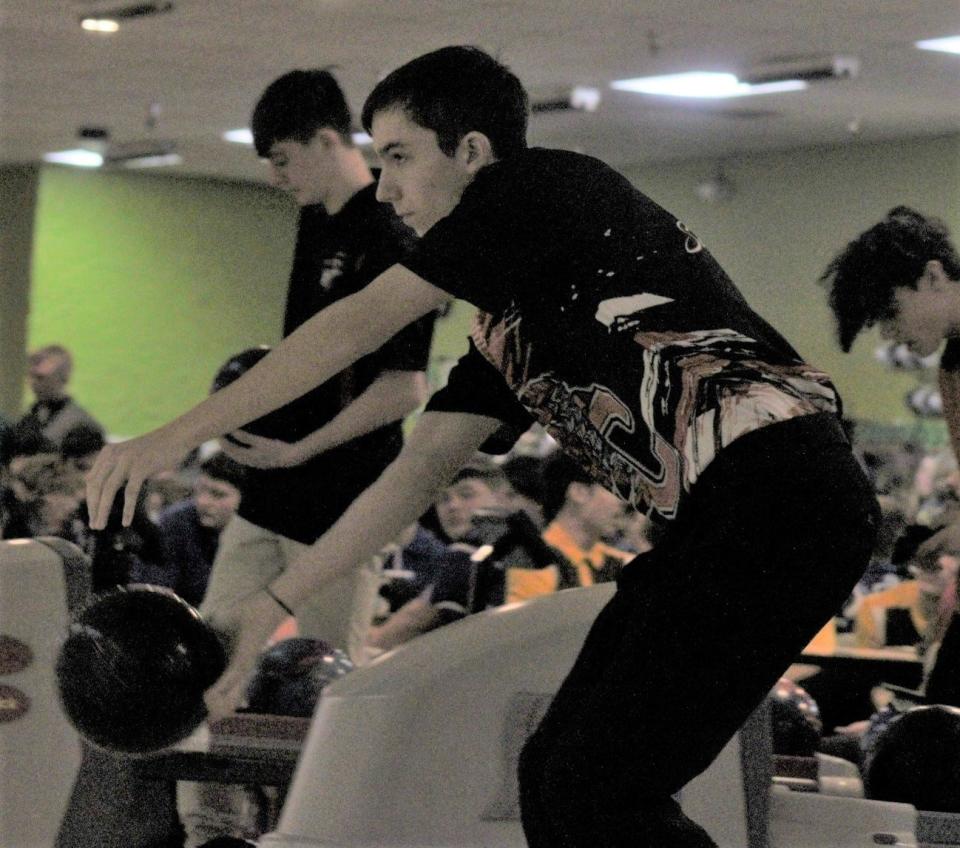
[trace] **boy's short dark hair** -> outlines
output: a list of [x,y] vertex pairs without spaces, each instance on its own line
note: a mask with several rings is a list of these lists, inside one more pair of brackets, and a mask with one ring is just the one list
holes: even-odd
[[60,449],[61,456],[66,459],[79,459],[98,452],[105,446],[106,442],[103,432],[99,429],[87,424],[80,424],[70,429],[63,438]]
[[513,490],[518,494],[532,500],[542,506],[544,492],[543,469],[545,461],[543,457],[528,455],[515,455],[502,464],[502,469],[507,480]]
[[928,260],[940,260],[949,279],[960,280],[960,257],[951,242],[947,228],[940,220],[926,217],[912,208],[899,206],[889,211],[884,219],[852,241],[830,263],[820,280],[831,283],[830,304],[836,318],[839,344],[846,353],[861,330],[893,317],[895,293],[897,287],[915,289]]
[[336,131],[347,145],[352,146],[351,125],[351,114],[342,90],[333,75],[325,69],[293,70],[278,78],[265,89],[254,109],[251,122],[251,128],[257,153],[261,157],[267,157],[274,143],[291,140],[306,145],[320,128],[328,127]]
[[508,484],[507,477],[499,466],[493,463],[476,460],[461,467],[456,473],[446,488],[454,485],[464,480],[473,479],[480,480],[492,490],[496,491],[505,488]]
[[528,97],[518,78],[506,67],[478,48],[469,46],[450,46],[421,56],[395,70],[377,84],[365,102],[362,113],[362,124],[369,133],[375,113],[399,106],[414,123],[436,133],[438,145],[447,156],[451,156],[464,136],[471,131],[481,132],[490,139],[494,155],[500,159],[511,157],[525,149],[529,104]]
[[557,451],[547,458],[542,471],[543,483],[543,507],[544,517],[547,522],[552,521],[563,507],[566,501],[568,487],[573,483],[581,483],[588,486],[593,485],[595,481],[575,462],[564,453]]
[[199,465],[199,471],[202,475],[231,484],[242,492],[246,477],[246,466],[237,462],[222,452],[217,452],[206,459]]

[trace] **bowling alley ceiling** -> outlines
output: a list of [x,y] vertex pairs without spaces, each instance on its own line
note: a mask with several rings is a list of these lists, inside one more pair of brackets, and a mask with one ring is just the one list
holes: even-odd
[[[329,66],[336,71],[356,112],[376,80],[405,60],[442,45],[467,42],[485,48],[509,64],[527,86],[538,109],[531,119],[531,143],[584,151],[619,167],[678,159],[720,158],[750,151],[845,144],[960,132],[960,55],[916,49],[915,41],[960,35],[960,0],[205,0],[146,3],[139,0],[0,0],[0,162],[36,162],[45,153],[97,142],[78,138],[81,129],[106,132],[115,146],[170,146],[184,161],[161,172],[264,181],[268,172],[249,147],[222,141],[223,132],[246,126],[253,103],[266,83],[291,68]],[[614,80],[689,71],[727,71],[743,78],[816,72],[827,77],[810,81],[806,90],[715,100],[670,98],[611,89]],[[81,17],[152,6],[160,13],[120,19],[120,30],[110,35],[81,29]],[[567,107],[574,87],[593,89],[600,99],[594,110]]]

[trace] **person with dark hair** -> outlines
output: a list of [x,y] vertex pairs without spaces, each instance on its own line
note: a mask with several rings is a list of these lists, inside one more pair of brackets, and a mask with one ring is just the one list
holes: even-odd
[[68,431],[64,437],[60,447],[60,455],[78,470],[85,473],[91,468],[97,456],[106,443],[103,432],[99,429],[88,424],[81,424]]
[[906,344],[920,356],[931,355],[960,325],[960,286],[960,257],[950,240],[948,231],[943,223],[905,206],[899,206],[890,210],[883,220],[854,239],[831,261],[820,280],[830,284],[829,302],[836,318],[840,346],[847,353],[861,330],[879,324],[884,336]]
[[69,350],[58,344],[44,346],[31,352],[28,358],[28,380],[36,401],[14,426],[14,439],[20,441],[40,436],[57,450],[68,432],[82,424],[103,433],[103,427],[69,395],[68,386],[73,370],[73,358]]
[[517,509],[525,511],[537,528],[542,528],[545,522],[544,515],[544,484],[542,472],[545,461],[543,457],[524,454],[518,454],[507,459],[501,466],[509,484],[509,488],[505,498],[511,509]]
[[625,503],[595,481],[582,468],[561,451],[546,459],[542,472],[544,517],[548,523],[542,534],[543,540],[557,555],[551,565],[536,569],[510,568],[506,574],[506,602],[516,602],[526,600],[563,589],[588,586],[616,580],[622,568],[634,556],[603,542],[604,537],[613,533],[625,509]]
[[[599,616],[574,667],[521,755],[519,774],[522,823],[531,848],[566,846],[712,846],[710,835],[686,816],[673,796],[715,758],[807,643],[840,606],[868,561],[877,522],[877,502],[840,426],[838,395],[827,375],[806,363],[747,303],[697,236],[605,164],[582,154],[525,147],[526,104],[521,84],[501,63],[474,47],[447,47],[418,58],[384,78],[371,95],[363,114],[383,167],[377,192],[421,237],[411,252],[362,291],[318,315],[240,379],[173,423],[104,454],[89,477],[91,502],[106,503],[125,480],[131,495],[148,476],[200,441],[286,402],[402,326],[457,296],[480,308],[470,347],[419,419],[401,455],[301,560],[244,604],[241,634],[232,664],[205,696],[212,715],[221,716],[239,704],[247,675],[266,636],[285,613],[333,577],[352,570],[421,514],[435,492],[478,448],[503,454],[503,424],[521,434],[536,420],[596,482],[668,527],[655,547],[623,567],[615,596]],[[697,627],[677,627],[691,608],[698,611]],[[512,146],[500,138],[501,127],[511,128]]]
[[[912,352],[920,357],[930,356],[947,340],[940,359],[939,379],[944,414],[954,452],[960,457],[960,288],[960,256],[944,223],[906,206],[899,206],[890,210],[882,220],[853,239],[829,264],[820,279],[830,286],[829,302],[836,319],[840,347],[847,353],[862,329],[878,324],[884,338],[908,345]],[[919,552],[921,556],[960,550],[960,521],[947,526],[922,544]]]
[[[402,444],[401,422],[427,397],[425,371],[432,334],[432,315],[406,328],[293,403],[222,442],[224,452],[248,467],[248,484],[236,514],[223,532],[201,613],[231,642],[243,598],[267,585],[324,532],[397,455]],[[292,70],[267,86],[253,109],[252,130],[256,152],[270,162],[275,184],[292,196],[302,209],[282,331],[287,336],[320,311],[359,290],[403,255],[413,239],[388,208],[376,202],[374,176],[352,139],[350,110],[337,80],[326,69]],[[341,649],[359,648],[376,598],[378,579],[371,566],[328,587],[297,612],[300,635],[321,638]],[[234,357],[242,372],[266,349],[251,349],[252,358]],[[213,390],[237,376],[233,373],[220,373]]]
[[158,525],[162,557],[155,561],[139,561],[130,576],[131,583],[147,583],[170,588],[191,605],[199,607],[204,597],[222,532],[236,512],[242,500],[247,469],[224,454],[216,452],[201,463],[192,496],[165,509],[159,516]]

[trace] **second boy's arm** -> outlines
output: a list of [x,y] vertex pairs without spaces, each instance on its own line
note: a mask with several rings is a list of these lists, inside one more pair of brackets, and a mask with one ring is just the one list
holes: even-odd
[[426,412],[421,416],[399,456],[374,483],[357,498],[328,532],[274,580],[268,589],[281,603],[262,590],[245,599],[241,616],[241,626],[232,660],[224,675],[206,694],[211,717],[216,718],[232,711],[240,701],[248,674],[266,641],[285,615],[282,604],[296,609],[326,584],[366,561],[395,539],[433,503],[437,493],[474,454],[477,448],[500,427],[498,419],[473,414],[449,412]]
[[420,371],[385,371],[363,392],[326,424],[301,440],[291,443],[259,436],[241,430],[232,435],[241,445],[224,442],[223,451],[242,464],[260,468],[291,467],[302,463],[314,456],[404,418],[424,403],[427,397],[426,375]]
[[393,266],[360,291],[325,308],[276,346],[264,359],[231,384],[213,394],[179,418],[139,438],[105,447],[87,478],[87,501],[92,529],[104,529],[116,493],[124,487],[123,524],[131,522],[137,495],[145,481],[157,472],[175,467],[187,452],[203,442],[232,431],[306,393],[376,348],[406,325],[441,306],[452,297],[401,266]]

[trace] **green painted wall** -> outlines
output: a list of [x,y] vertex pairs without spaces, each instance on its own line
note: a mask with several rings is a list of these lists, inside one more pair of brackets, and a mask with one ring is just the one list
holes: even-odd
[[[288,201],[272,190],[256,186],[135,174],[102,174],[47,167],[41,173],[35,241],[28,345],[61,341],[77,353],[75,393],[116,435],[134,435],[168,420],[201,398],[216,367],[231,353],[246,345],[277,340],[297,214]],[[782,152],[726,159],[725,168],[738,190],[729,201],[709,205],[696,197],[695,186],[714,172],[714,160],[632,169],[627,175],[645,192],[686,221],[719,259],[757,310],[777,326],[807,359],[833,374],[853,417],[891,423],[915,424],[902,399],[920,377],[883,370],[872,358],[877,336],[866,335],[846,357],[835,346],[832,320],[817,278],[836,251],[895,204],[908,203],[944,218],[960,239],[960,136]],[[472,308],[459,302],[436,328],[434,378],[465,349]]]
[[259,186],[125,173],[95,173],[50,167],[43,169],[39,189],[28,334],[29,347],[60,341],[74,352],[76,361],[72,393],[116,435],[137,435],[174,417],[204,397],[215,370],[229,355],[248,345],[274,342],[279,339],[287,277],[295,236],[296,208],[278,192]]

